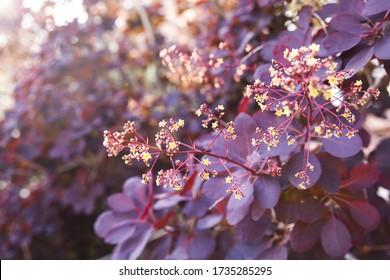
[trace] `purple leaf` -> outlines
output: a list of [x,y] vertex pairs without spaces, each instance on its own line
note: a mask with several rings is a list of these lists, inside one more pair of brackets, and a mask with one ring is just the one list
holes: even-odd
[[213,253],[215,249],[215,245],[216,245],[214,237],[209,234],[204,233],[200,232],[202,233],[195,233],[195,234],[189,241],[188,246],[187,248],[189,257],[192,259],[200,260],[201,259],[206,259],[210,258]]
[[148,241],[153,231],[152,225],[145,223],[141,223],[143,224],[138,224],[133,235],[122,243],[118,244],[114,249],[112,258],[119,260],[130,260],[137,259],[142,252]]
[[266,250],[259,255],[257,259],[262,260],[287,260],[287,249],[285,246],[281,245],[277,245]]
[[258,177],[254,184],[254,197],[256,201],[258,206],[262,208],[273,208],[278,202],[281,191],[281,187],[277,179],[270,176],[264,176],[266,175]]
[[212,215],[207,215],[204,217],[198,220],[197,219],[196,225],[195,225],[197,229],[202,230],[208,229],[213,227],[215,226],[222,221],[223,217],[223,215],[219,214],[210,214]]
[[266,210],[265,208],[260,207],[256,200],[257,199],[255,199],[252,204],[251,211],[251,218],[255,221],[259,220],[263,215]]
[[[289,182],[299,189],[301,189],[301,183],[303,182],[305,188],[309,188],[317,182],[320,177],[321,173],[321,166],[316,156],[311,153],[307,152],[308,154],[308,158],[305,152],[301,152],[294,155],[288,162],[285,169],[286,170]],[[304,172],[305,178],[301,178],[297,176],[299,172]],[[308,164],[311,164],[312,168],[309,167]]]
[[386,32],[375,44],[374,49],[375,56],[380,59],[389,60],[390,58],[389,45],[390,47],[390,32]]
[[187,200],[187,198],[182,196],[177,195],[173,195],[168,197],[167,198],[161,199],[154,203],[153,209],[158,210],[160,210],[170,208],[175,206],[180,202],[186,200]]
[[323,202],[310,196],[301,199],[298,210],[299,212],[299,220],[308,223],[312,223],[319,220],[324,214],[326,210],[325,206],[324,206]]
[[278,218],[278,220],[283,222],[287,224],[295,223],[299,218],[299,212],[298,205],[295,203],[278,203],[274,209]]
[[117,193],[108,197],[108,205],[116,212],[126,212],[133,211],[138,207],[136,207],[132,198],[123,193]]
[[322,138],[321,140],[324,145],[325,150],[332,155],[336,157],[343,158],[345,158],[353,156],[359,152],[361,150],[362,146],[362,141],[359,135],[357,134],[350,139],[343,132],[343,135],[339,138],[333,136],[330,138]]
[[348,14],[339,14],[333,18],[330,24],[336,31],[345,32],[352,34],[359,35],[361,35],[366,33],[370,31],[370,28],[366,25],[361,23],[360,19]]
[[207,212],[210,205],[209,206],[208,199],[203,195],[198,198],[188,201],[184,207],[183,211],[186,215],[190,217],[197,218],[201,217]]
[[350,211],[352,216],[357,223],[363,227],[368,230],[372,230],[376,228],[380,223],[380,215],[377,209],[369,203],[365,201],[351,201],[349,202],[348,203],[348,207]]
[[236,240],[240,240],[240,242],[259,242],[263,237],[267,230],[270,226],[270,220],[268,219],[261,219],[257,221],[253,221],[250,216],[251,215],[247,215],[244,219],[239,222],[235,227],[235,236]]
[[349,178],[343,183],[343,186],[350,190],[356,191],[360,191],[364,189],[366,189],[372,186],[376,183],[379,178],[380,174],[375,165],[371,164],[365,165],[367,164],[361,164],[356,166],[351,170]]
[[376,158],[378,166],[378,168],[382,171],[390,171],[390,156],[389,158],[390,150],[390,138],[386,138],[388,139],[385,139],[378,145],[376,153]]
[[144,209],[147,204],[148,204],[152,191],[150,186],[148,185],[143,184],[140,177],[132,177],[128,179],[124,182],[123,188],[123,192],[127,195],[133,199],[134,203],[138,208],[143,209]]
[[342,13],[346,13],[355,17],[358,17],[362,19],[362,20],[366,19],[361,15],[364,4],[364,0],[339,0],[339,12]]
[[128,220],[128,221],[113,228],[108,232],[107,233],[104,238],[105,242],[111,244],[116,244],[121,243],[127,239],[133,236],[136,231],[137,225],[137,223],[131,220]]
[[370,61],[373,56],[374,52],[374,47],[365,47],[357,52],[348,62],[345,67],[346,70],[354,70],[352,71],[351,76],[355,74],[360,70]]
[[269,243],[262,243],[258,242],[254,243],[255,242],[247,243],[240,242],[234,244],[227,253],[225,259],[230,260],[252,260],[257,259],[258,255],[259,257],[259,252],[262,252],[271,246],[270,245]]
[[340,258],[344,256],[352,246],[351,241],[351,236],[348,230],[344,224],[339,220],[333,216],[325,223],[325,224],[322,230],[321,235],[321,243],[323,248],[328,255],[333,258]]
[[295,223],[295,224],[290,237],[290,244],[292,249],[297,252],[304,252],[312,248],[319,242],[323,225],[322,221],[317,222],[313,224],[305,223],[299,221]]
[[94,229],[96,233],[99,237],[105,238],[106,236],[112,228],[118,227],[120,225],[125,223],[131,218],[127,215],[114,213],[113,211],[107,211],[99,215],[99,216],[95,222],[94,227]]
[[333,157],[326,153],[327,154],[321,154],[317,156],[320,162],[322,170],[321,176],[317,182],[317,185],[324,190],[329,193],[337,193],[340,187],[340,177],[339,175],[343,167],[344,167],[340,159]]
[[204,195],[213,202],[220,200],[228,196],[227,190],[228,190],[227,186],[226,186],[224,177],[217,177],[209,179],[205,182],[204,183],[202,189],[202,194]]
[[165,258],[168,254],[171,248],[172,242],[172,235],[167,235],[158,239],[154,244],[154,248],[151,254],[151,258],[154,260],[158,260],[165,259]]
[[332,33],[324,39],[324,45],[327,50],[333,53],[337,53],[342,52],[346,50],[348,50],[355,46],[359,43],[361,39],[359,35],[347,33],[345,32],[334,32]]
[[363,9],[363,15],[365,16],[369,16],[374,15],[379,13],[390,9],[390,2],[387,0],[368,0],[365,5]]
[[234,225],[241,221],[247,214],[249,210],[251,203],[253,200],[253,185],[247,183],[245,189],[243,190],[244,196],[242,199],[238,199],[233,195],[230,196],[227,206],[226,211],[226,217],[227,221],[230,225]]

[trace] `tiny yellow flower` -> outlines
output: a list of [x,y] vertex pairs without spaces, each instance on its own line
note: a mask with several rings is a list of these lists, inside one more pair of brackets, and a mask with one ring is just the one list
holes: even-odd
[[152,157],[149,152],[144,152],[142,155],[143,162],[144,160],[145,162],[151,159],[152,159]]
[[177,148],[178,146],[176,142],[169,142],[168,146],[170,150],[173,150]]
[[328,76],[328,81],[331,86],[336,86],[338,85],[338,81],[336,77],[332,76],[330,76],[329,78]]
[[362,85],[362,81],[360,80],[356,80],[354,84],[356,86],[361,86]]
[[184,125],[184,120],[180,119],[179,119],[178,123],[179,127],[183,127]]
[[163,121],[160,121],[158,125],[160,126],[158,127],[164,127],[168,124],[167,123],[164,119]]
[[314,130],[315,130],[316,133],[320,135],[322,132],[322,127],[320,126],[316,126]]
[[288,145],[293,145],[295,143],[295,139],[291,139],[288,141]]
[[279,117],[283,115],[283,111],[281,109],[277,109],[279,110],[276,110],[275,115],[277,115]]
[[211,165],[211,163],[209,159],[208,158],[204,158],[206,159],[203,159],[202,163],[207,166]]
[[333,97],[333,96],[332,92],[328,90],[329,91],[325,91],[324,94],[324,99],[328,101],[329,100]]
[[233,134],[234,132],[234,127],[233,126],[229,126],[227,129],[227,131],[228,133]]
[[299,53],[298,49],[292,49],[290,53],[291,58],[294,58],[299,55]]
[[288,118],[290,116],[292,112],[291,111],[289,107],[288,106],[284,106],[283,109],[283,114],[287,116]]
[[233,180],[233,178],[229,176],[225,178],[225,182],[227,183],[231,183]]
[[317,63],[317,59],[312,57],[313,58],[310,58],[306,60],[306,64],[309,66],[313,66]]
[[319,93],[317,89],[311,86],[309,86],[309,92],[310,96],[314,98],[318,97]]
[[309,48],[310,50],[317,53],[320,49],[320,45],[314,43],[310,45]]
[[355,132],[351,131],[347,133],[346,135],[350,140],[355,134]]
[[217,110],[223,111],[225,109],[223,105],[218,105],[217,108]]
[[212,128],[215,129],[218,127],[218,122],[216,121],[212,123]]
[[200,109],[198,109],[195,111],[195,115],[200,116],[201,116],[202,113]]

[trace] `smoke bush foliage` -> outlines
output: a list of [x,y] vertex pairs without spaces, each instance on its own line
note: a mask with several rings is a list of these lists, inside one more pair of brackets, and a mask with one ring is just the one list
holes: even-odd
[[[106,243],[115,245],[111,257],[118,259],[341,259],[347,256],[362,259],[390,259],[390,206],[386,189],[390,191],[389,133],[375,134],[368,127],[373,116],[385,119],[390,104],[387,90],[389,66],[389,39],[390,7],[386,1],[375,0],[308,1],[210,1],[175,1],[175,20],[162,12],[166,6],[158,2],[124,8],[118,0],[117,14],[100,11],[96,0],[84,3],[91,20],[83,25],[75,23],[51,31],[35,62],[15,89],[16,105],[1,124],[1,197],[2,212],[0,227],[5,234],[1,236],[1,254],[8,258],[23,256],[42,257],[35,251],[49,235],[57,236],[50,248],[56,248],[73,237],[71,228],[93,221],[96,234]],[[99,257],[107,251],[95,240],[86,244],[87,235],[75,239],[93,253],[76,257]],[[75,249],[62,250],[57,257],[75,257]],[[124,27],[120,28],[115,24],[124,11],[127,15]],[[123,162],[104,156],[104,146],[108,155],[121,157]],[[185,22],[186,30],[178,29],[176,20]],[[109,210],[102,211],[106,196]]]

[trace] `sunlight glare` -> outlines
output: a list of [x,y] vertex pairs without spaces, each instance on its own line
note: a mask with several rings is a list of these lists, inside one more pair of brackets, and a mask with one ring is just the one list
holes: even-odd
[[1,0],[0,3],[0,14],[1,14],[5,13],[4,14],[9,11],[12,7],[13,3],[12,2],[14,1],[10,0]]

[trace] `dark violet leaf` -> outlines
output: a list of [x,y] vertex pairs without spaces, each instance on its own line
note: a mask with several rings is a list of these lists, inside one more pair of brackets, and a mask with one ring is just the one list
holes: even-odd
[[372,186],[376,183],[379,178],[380,173],[379,172],[377,168],[374,164],[361,164],[356,166],[351,170],[349,178],[343,183],[343,187],[344,187],[350,190],[359,191],[368,188]]
[[99,216],[95,222],[94,227],[94,229],[96,233],[99,237],[105,238],[109,231],[116,227],[120,226],[120,225],[125,223],[129,220],[129,216],[121,214],[118,214],[111,211],[107,211],[99,215]]
[[315,223],[304,223],[299,221],[295,223],[295,224],[290,237],[290,244],[292,249],[297,252],[304,252],[312,248],[319,242],[323,225],[323,221],[319,221]]
[[344,32],[334,32],[332,33],[324,39],[324,45],[327,50],[333,53],[337,53],[345,51],[350,49],[355,46],[359,43],[361,39],[359,35],[352,34]]
[[141,223],[137,225],[137,226],[135,231],[133,235],[122,243],[118,244],[114,249],[112,258],[119,260],[128,260],[137,259],[142,252],[148,241],[152,233],[153,229],[152,225],[145,223]]
[[281,187],[277,179],[270,176],[263,175],[258,177],[254,184],[254,197],[256,201],[258,206],[262,208],[273,208],[278,202],[281,191]]
[[374,47],[369,46],[371,47],[366,47],[358,51],[348,62],[345,67],[346,70],[354,70],[351,74],[351,76],[355,74],[359,71],[370,61],[373,56],[374,52]]
[[359,152],[361,150],[362,146],[362,142],[361,137],[357,134],[350,139],[343,132],[343,135],[339,138],[333,136],[330,138],[322,138],[321,140],[324,145],[325,150],[332,155],[336,157],[343,158],[345,158],[353,156]]
[[263,215],[266,210],[265,208],[260,207],[256,200],[255,198],[252,204],[251,211],[251,218],[255,221],[259,220]]
[[310,26],[310,25],[312,18],[312,11],[311,7],[307,6],[304,6],[300,12],[299,12],[297,24],[298,29],[302,30],[303,32],[307,32],[307,30]]
[[227,189],[228,191],[228,187],[225,182],[225,178],[223,177],[214,177],[216,178],[211,178],[208,180],[204,182],[202,189],[202,194],[206,196],[209,199],[214,202],[222,199],[228,196]]
[[244,219],[239,222],[235,227],[235,232],[234,232],[236,240],[240,240],[240,242],[257,242],[261,240],[266,232],[270,225],[270,220],[268,219],[261,219],[257,221],[252,220],[252,218],[248,214]]
[[339,0],[339,11],[340,13],[344,13],[357,17],[364,19],[364,18],[362,15],[361,16],[364,5],[364,0]]
[[108,197],[108,203],[111,208],[116,212],[126,212],[133,211],[137,208],[134,204],[133,200],[130,197],[123,193],[117,193]]
[[319,220],[323,216],[326,211],[326,209],[322,201],[309,196],[304,198],[300,201],[298,210],[299,212],[299,220],[303,222],[310,223],[312,223]]
[[285,246],[281,245],[277,245],[266,250],[259,255],[257,259],[262,260],[287,260],[287,249]]
[[216,243],[214,238],[212,235],[200,232],[201,233],[195,233],[195,234],[189,241],[188,246],[187,248],[189,257],[192,259],[200,260],[201,259],[208,259],[213,253],[214,252]]
[[332,157],[328,154],[319,154],[318,157],[322,170],[321,176],[317,182],[317,185],[324,190],[329,193],[337,193],[340,187],[340,175],[345,168],[342,163],[340,159]]
[[150,197],[152,191],[150,186],[148,185],[143,184],[140,177],[132,177],[128,179],[124,182],[123,188],[123,192],[127,195],[133,199],[134,203],[138,208],[143,209],[144,209],[147,204],[148,204]]
[[211,228],[215,226],[222,221],[223,217],[223,215],[219,214],[210,214],[212,215],[207,215],[204,217],[198,220],[197,221],[195,227],[200,230],[203,230]]
[[386,0],[368,0],[365,5],[362,11],[364,16],[370,16],[390,9],[390,1]]
[[390,171],[390,138],[386,138],[388,139],[384,139],[378,146],[376,152],[376,158],[378,166],[378,168],[382,171]]
[[174,248],[172,252],[166,258],[166,259],[173,260],[184,260],[189,258],[188,253],[187,247],[188,245],[188,237],[183,233],[181,233],[173,248]]
[[339,220],[333,216],[325,223],[325,224],[322,230],[321,235],[321,243],[323,248],[328,255],[333,258],[340,258],[344,256],[348,252],[352,245],[351,242],[351,236],[348,230],[344,224]]
[[253,75],[254,80],[258,79],[264,82],[265,83],[270,83],[271,81],[270,73],[269,72],[269,67],[272,65],[270,64],[261,64],[261,65],[257,67]]
[[346,32],[351,34],[360,35],[364,34],[370,31],[370,29],[367,24],[362,24],[360,20],[360,19],[348,14],[339,14],[333,18],[330,24],[335,30],[342,32]]
[[374,49],[375,56],[380,59],[389,60],[390,58],[390,50],[389,52],[390,44],[390,32],[386,32],[375,44]]
[[352,216],[356,222],[364,228],[368,230],[372,230],[374,229],[379,225],[380,221],[380,215],[377,209],[369,203],[365,201],[352,201],[348,202],[348,207],[350,211]]
[[184,207],[183,211],[186,215],[190,217],[197,218],[201,217],[207,212],[210,205],[209,206],[208,199],[203,195],[198,198],[188,201]]
[[154,246],[153,252],[152,250],[151,256],[153,260],[158,260],[165,259],[165,258],[168,254],[171,248],[172,242],[172,235],[167,235],[160,238],[156,241],[153,242],[155,242],[153,248]]
[[241,221],[247,214],[250,208],[251,203],[253,200],[253,185],[249,184],[249,181],[246,185],[245,189],[243,189],[244,197],[241,199],[237,199],[234,195],[230,195],[226,210],[226,217],[227,221],[230,225],[234,225]]
[[137,223],[133,221],[130,220],[125,223],[113,228],[108,232],[107,233],[104,238],[105,242],[111,244],[116,244],[120,243],[133,236],[136,231]]
[[225,259],[230,260],[255,260],[259,256],[259,252],[262,252],[271,246],[270,245],[269,243],[252,242],[250,243],[238,242],[233,245],[227,253],[225,257]]
[[[307,152],[309,157],[307,159],[304,151],[294,155],[288,162],[285,169],[287,173],[288,179],[291,184],[300,189],[300,184],[305,180],[304,184],[305,188],[309,188],[317,182],[320,177],[321,173],[321,166],[316,156],[311,153]],[[306,174],[309,180],[309,183],[306,183],[306,179],[302,179],[296,176],[297,173],[303,171],[306,170],[305,174]],[[313,167],[312,171],[307,165],[309,162]]]
[[154,203],[153,209],[158,210],[160,210],[170,208],[175,206],[180,202],[186,200],[187,200],[187,198],[182,196],[177,195],[173,195],[166,198],[161,199]]
[[275,207],[274,209],[278,218],[278,220],[284,222],[285,224],[289,224],[294,223],[299,219],[299,212],[298,205],[295,203],[278,203]]

